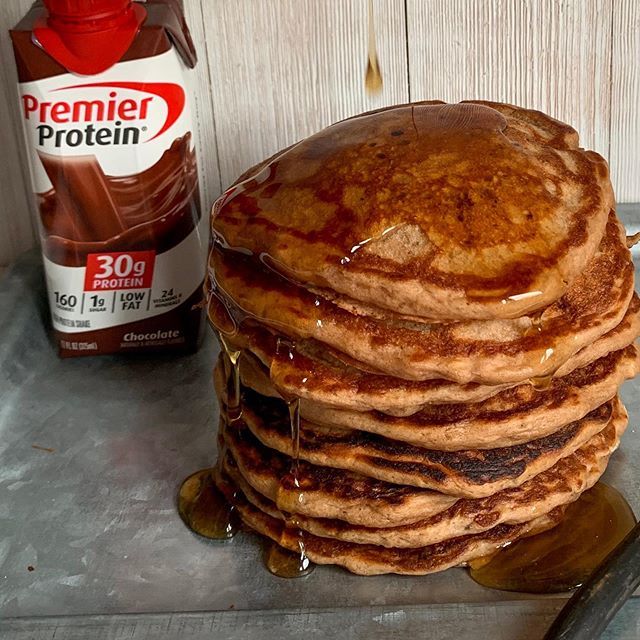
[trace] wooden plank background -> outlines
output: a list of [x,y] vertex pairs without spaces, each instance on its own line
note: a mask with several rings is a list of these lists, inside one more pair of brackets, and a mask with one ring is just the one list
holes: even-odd
[[[367,40],[367,0],[185,0],[187,16],[201,58],[193,81],[202,195],[207,206],[241,171],[281,148],[337,120],[376,107],[413,100],[438,98],[453,101],[471,97],[500,100],[540,109],[572,124],[580,131],[582,143],[609,158],[618,202],[640,201],[640,4],[639,0],[374,0],[379,57],[384,80],[383,92],[374,98],[365,94],[363,82]],[[0,53],[2,57],[0,107],[0,265],[9,263],[21,252],[36,243],[37,234],[30,213],[30,190],[18,114],[14,67],[7,31],[30,4],[32,0],[1,0],[0,5]]]

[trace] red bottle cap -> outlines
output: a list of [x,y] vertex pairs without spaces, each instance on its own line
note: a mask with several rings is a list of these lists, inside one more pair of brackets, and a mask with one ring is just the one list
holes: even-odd
[[34,36],[38,44],[61,65],[71,72],[83,75],[93,75],[106,70],[121,59],[132,43],[146,17],[146,11],[143,6],[130,0],[44,0],[49,16],[34,27]]
[[131,0],[44,0],[44,3],[48,10],[51,18],[58,18],[74,20],[89,18],[121,13],[127,10],[131,4]]

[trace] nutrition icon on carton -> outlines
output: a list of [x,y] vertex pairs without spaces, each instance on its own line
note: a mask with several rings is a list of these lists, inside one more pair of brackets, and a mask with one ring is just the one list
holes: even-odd
[[53,324],[61,354],[66,356],[146,350],[196,348],[201,334],[202,314],[200,303],[208,238],[207,221],[201,212],[187,78],[197,59],[181,8],[172,0],[150,0],[143,4],[129,0],[47,0],[34,6],[11,33],[18,69],[20,105],[41,232],[43,257]]

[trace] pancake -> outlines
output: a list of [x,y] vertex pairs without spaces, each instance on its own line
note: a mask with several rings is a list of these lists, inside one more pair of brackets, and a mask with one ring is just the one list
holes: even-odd
[[[472,383],[461,385],[442,379],[419,381],[409,381],[386,375],[372,375],[357,363],[345,364],[343,356],[314,340],[297,340],[293,359],[276,353],[277,336],[255,322],[247,321],[243,324],[243,331],[234,335],[232,341],[237,348],[245,350],[242,357],[244,374],[251,377],[252,382],[262,384],[257,390],[265,396],[278,394],[264,379],[259,363],[271,371],[263,372],[271,377],[272,383],[282,395],[301,397],[303,408],[308,401],[328,407],[358,411],[374,410],[397,416],[413,415],[430,404],[479,402],[515,384],[487,385]],[[556,376],[563,376],[633,342],[640,333],[640,299],[635,294],[621,323],[593,343],[584,347],[556,371]]]
[[423,575],[465,564],[471,560],[491,554],[501,547],[520,538],[539,533],[558,525],[565,511],[560,507],[527,523],[512,525],[499,525],[479,534],[464,536],[428,546],[411,549],[387,548],[375,545],[363,545],[329,539],[305,533],[301,537],[298,529],[286,527],[284,522],[259,510],[248,501],[239,489],[221,483],[220,488],[239,513],[244,523],[251,528],[293,552],[300,553],[300,543],[304,544],[305,556],[317,564],[331,564],[343,566],[353,573],[364,575],[377,575],[387,573],[395,573],[409,575]]
[[[552,374],[573,355],[618,325],[625,315],[633,293],[634,269],[623,228],[613,213],[609,219],[605,235],[597,253],[564,296],[537,316],[505,320],[473,321],[448,324],[391,323],[350,313],[264,268],[259,261],[240,253],[214,246],[210,255],[209,274],[213,288],[209,296],[219,295],[229,307],[231,316],[219,329],[229,335],[229,323],[236,322],[235,330],[242,332],[242,323],[248,317],[254,318],[292,339],[314,338],[377,370],[405,379],[418,380],[445,378],[459,383],[480,382],[487,384],[511,383]],[[210,313],[212,323],[219,316]]]
[[553,379],[547,390],[537,390],[527,384],[505,390],[480,403],[472,404],[433,404],[408,417],[396,417],[377,412],[358,412],[328,408],[311,402],[301,402],[301,415],[310,422],[323,425],[366,431],[419,446],[444,451],[453,451],[473,448],[484,449],[517,445],[552,434],[567,424],[580,419],[616,395],[619,386],[626,380],[634,377],[640,370],[640,352],[636,346],[632,345],[623,350],[614,352],[564,377]]
[[598,154],[580,149],[575,130],[541,113],[497,103],[444,104],[431,102],[387,108],[340,122],[306,139],[259,166],[220,198],[214,208],[213,231],[221,242],[264,257],[282,274],[301,283],[327,288],[365,303],[413,316],[451,320],[513,318],[541,309],[558,299],[579,276],[599,245],[613,200],[606,163]]
[[224,470],[240,477],[256,492],[276,504],[281,511],[295,514],[301,522],[305,519],[346,522],[357,528],[371,529],[396,528],[412,529],[427,520],[440,527],[491,526],[498,523],[499,515],[522,509],[527,501],[555,500],[562,503],[588,484],[596,470],[606,463],[605,459],[615,447],[627,424],[627,414],[620,403],[615,408],[611,423],[573,454],[562,459],[552,467],[519,486],[479,499],[456,499],[434,491],[387,483],[344,470],[310,464],[302,460],[298,462],[297,486],[290,481],[291,459],[261,444],[240,419],[224,430],[226,445],[224,453]]
[[241,474],[255,490],[274,501],[281,510],[319,518],[335,518],[363,526],[392,527],[415,522],[445,510],[458,500],[454,497],[433,491],[387,483],[356,473],[330,467],[322,467],[299,461],[297,474],[299,488],[286,481],[292,465],[290,458],[262,445],[241,420],[223,429],[225,445],[223,452],[231,458]]
[[640,299],[634,291],[626,313],[620,323],[613,329],[606,333],[593,343],[587,345],[575,354],[555,371],[554,376],[561,377],[598,359],[614,351],[619,350],[633,343],[640,335]]
[[626,412],[621,408],[609,425],[573,454],[517,488],[505,490],[489,497],[473,500],[459,500],[451,507],[436,515],[404,526],[379,528],[353,525],[341,520],[312,518],[302,515],[283,514],[272,501],[253,489],[233,463],[225,463],[222,482],[227,475],[252,505],[274,518],[296,523],[299,528],[314,535],[360,544],[373,544],[386,547],[405,548],[421,547],[464,535],[480,533],[500,524],[515,524],[525,522],[574,501],[585,491],[593,486],[603,474],[611,453],[616,449],[627,422]]
[[625,230],[616,216],[606,162],[597,154],[580,148],[575,130],[538,112],[498,103],[470,102],[453,105],[431,102],[382,109],[338,123],[250,169],[213,205],[212,240],[204,290],[209,318],[223,349],[213,375],[220,404],[219,457],[214,480],[250,529],[319,564],[337,564],[362,575],[389,573],[421,575],[464,564],[519,539],[556,526],[571,503],[600,479],[628,421],[618,395],[620,385],[640,371],[640,300],[634,292],[634,267]]
[[[593,410],[581,419],[568,424],[551,434],[519,445],[482,450],[442,451],[420,447],[366,432],[320,425],[300,420],[299,457],[313,464],[350,470],[388,482],[431,489],[459,497],[483,497],[505,488],[516,486],[552,466],[560,459],[572,453],[609,423],[612,412],[612,403],[608,402]],[[288,410],[282,401],[265,397],[245,388],[243,392],[242,418],[245,423],[256,437],[265,445],[289,456],[294,454]]]

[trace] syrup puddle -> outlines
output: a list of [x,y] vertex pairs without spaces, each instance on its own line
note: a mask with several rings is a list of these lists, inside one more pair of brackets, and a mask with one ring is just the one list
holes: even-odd
[[[178,512],[183,521],[192,531],[209,539],[228,540],[236,534],[240,525],[240,519],[233,505],[227,500],[216,486],[214,480],[215,468],[207,468],[193,474],[182,482],[178,495]],[[220,446],[217,465],[221,465],[226,453],[226,448],[223,431],[227,426],[227,422],[232,423],[240,418],[242,414],[240,380],[240,350],[234,349],[222,334],[218,332],[218,337],[225,356],[225,364],[228,369],[228,392],[226,419],[221,420]]]
[[206,538],[217,540],[229,540],[239,531],[240,520],[234,508],[226,499],[215,485],[213,478],[216,469],[208,468],[199,471],[188,477],[181,485],[178,496],[178,511],[180,516],[189,529]]
[[586,580],[600,563],[623,539],[635,524],[636,519],[628,503],[618,491],[600,481],[569,507],[561,523],[553,529],[534,536],[517,541],[487,558],[482,558],[471,563],[470,576],[481,585],[495,589],[528,593],[557,593],[569,591],[578,587]]
[[273,574],[282,578],[296,578],[303,577],[310,574],[316,566],[307,558],[303,542],[299,540],[300,550],[298,554],[285,549],[275,542],[268,542],[265,547],[264,554],[264,562],[268,570]]

